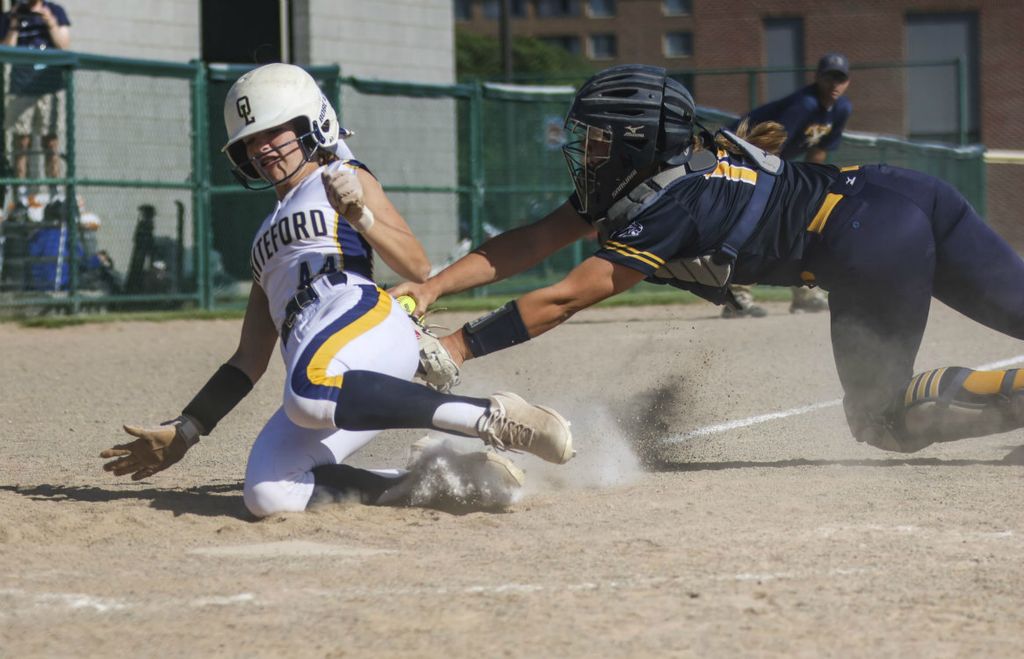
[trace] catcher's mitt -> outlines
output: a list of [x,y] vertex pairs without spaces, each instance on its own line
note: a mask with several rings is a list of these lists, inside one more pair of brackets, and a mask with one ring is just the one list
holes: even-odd
[[461,382],[460,369],[448,351],[442,344],[437,336],[419,319],[413,318],[416,323],[416,331],[419,348],[419,364],[416,375],[432,388],[441,392],[447,393]]

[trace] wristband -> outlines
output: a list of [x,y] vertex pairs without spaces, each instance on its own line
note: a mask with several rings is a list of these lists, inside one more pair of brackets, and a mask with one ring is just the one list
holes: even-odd
[[223,364],[182,411],[182,415],[192,418],[198,426],[201,435],[208,435],[222,418],[228,414],[253,388],[253,383],[243,371],[229,364]]
[[375,218],[371,210],[364,205],[361,210],[361,217],[357,220],[350,220],[349,223],[357,232],[364,233],[372,227],[375,221]]
[[469,348],[474,357],[478,357],[528,341],[530,337],[515,301],[510,301],[498,309],[480,318],[465,324],[463,328]]
[[168,423],[176,426],[176,432],[183,440],[189,449],[199,442],[201,431],[199,425],[196,420],[184,414]]

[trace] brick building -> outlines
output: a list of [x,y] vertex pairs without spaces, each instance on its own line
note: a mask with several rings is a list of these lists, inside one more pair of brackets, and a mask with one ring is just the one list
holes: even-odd
[[[853,67],[849,96],[855,108],[848,129],[954,142],[962,129],[970,142],[980,141],[993,150],[1024,150],[1024,123],[1017,119],[1024,102],[1024,52],[1014,38],[1024,24],[1024,2],[1009,0],[714,0],[511,0],[513,36],[534,36],[586,57],[597,68],[620,63],[641,62],[692,73],[691,84],[699,104],[739,113],[810,81],[811,73],[777,72],[754,75],[711,73],[716,70],[746,67],[812,67],[823,52],[840,51],[848,55]],[[1014,177],[1024,171],[1014,154],[1002,154],[988,166],[988,219],[1020,249],[1024,251],[1024,219],[1019,216],[1024,194]],[[456,28],[497,36],[498,0],[454,0]],[[958,68],[963,71],[966,113],[962,118],[958,93]],[[930,66],[905,67],[906,62],[933,62]]]

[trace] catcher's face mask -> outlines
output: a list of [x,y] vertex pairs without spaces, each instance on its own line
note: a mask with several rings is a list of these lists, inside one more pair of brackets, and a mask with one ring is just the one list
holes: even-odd
[[597,171],[610,160],[612,145],[612,131],[588,125],[578,120],[570,118],[566,120],[565,129],[567,133],[566,142],[562,149],[581,205],[580,209],[585,215],[593,207],[597,191]]

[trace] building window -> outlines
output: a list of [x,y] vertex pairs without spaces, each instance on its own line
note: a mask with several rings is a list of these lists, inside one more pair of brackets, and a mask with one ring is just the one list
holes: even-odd
[[800,69],[804,67],[803,21],[799,18],[784,18],[782,19],[766,19],[763,24],[764,34],[764,61],[766,66],[774,68],[787,68],[791,70],[764,74],[764,100],[773,100],[787,95],[805,85],[805,73]]
[[[483,5],[483,14],[485,18],[495,20],[500,17],[501,5],[499,0],[484,0]],[[527,0],[509,0],[511,17],[518,18],[525,17],[526,13],[525,6]]]
[[536,0],[536,15],[541,18],[566,17],[580,16],[580,0]]
[[616,4],[615,0],[588,0],[587,5],[587,13],[592,18],[603,18],[614,17],[616,13]]
[[469,21],[472,17],[472,0],[454,0],[454,10],[455,20],[462,21]]
[[617,55],[617,43],[615,34],[600,34],[589,36],[589,55],[591,59],[614,59]]
[[538,37],[539,41],[548,45],[558,47],[573,55],[581,55],[581,50],[580,37],[573,35],[567,35],[565,36],[546,36]]
[[[908,15],[906,19],[906,50],[908,62],[945,61],[950,63],[933,66],[913,67],[906,69],[907,98],[907,119],[910,136],[915,138],[954,142],[958,141],[962,122],[968,141],[977,141],[980,136],[977,14],[972,13],[928,14]],[[966,74],[964,88],[967,98],[966,117],[960,118],[957,65],[951,61],[958,59],[963,61]]]
[[673,16],[690,15],[692,12],[692,4],[691,0],[662,0],[662,10],[664,15]]
[[663,52],[665,56],[671,58],[692,56],[693,52],[693,35],[689,32],[671,32],[664,35],[663,40]]

